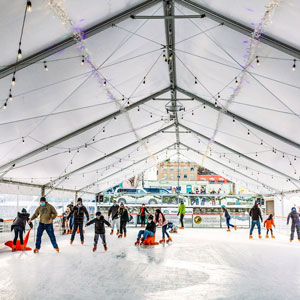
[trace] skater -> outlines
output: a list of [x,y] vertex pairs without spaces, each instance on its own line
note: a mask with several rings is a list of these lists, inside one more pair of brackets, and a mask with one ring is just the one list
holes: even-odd
[[21,250],[23,251],[25,250],[23,238],[23,232],[25,232],[26,222],[27,222],[31,229],[33,226],[32,222],[29,221],[29,216],[30,216],[27,212],[25,208],[23,208],[21,212],[18,212],[17,216],[14,220],[11,226],[11,231],[14,230],[15,237],[14,238],[12,248],[12,252],[16,251],[16,245],[19,235],[20,240]]
[[70,212],[69,208],[67,208],[65,212],[62,215],[62,231],[63,229],[62,235],[68,234],[70,232],[69,225],[70,222],[69,222],[68,218],[67,218]]
[[89,215],[87,210],[85,206],[83,205],[82,204],[82,198],[78,198],[76,207],[74,206],[68,217],[68,219],[72,217],[74,218],[74,222],[73,229],[70,241],[71,246],[73,242],[78,228],[79,228],[81,243],[83,246],[84,242],[84,236],[83,229],[84,215],[86,215],[87,221],[88,223],[89,219]]
[[[227,231],[230,232],[230,230],[231,232],[230,227],[232,227],[236,230],[237,228],[238,227],[231,224],[230,223],[231,216],[230,215],[228,211],[225,206],[226,205],[222,205],[221,207],[223,212],[226,219],[227,229],[228,227]],[[222,217],[222,214],[221,215]]]
[[289,223],[290,218],[292,219],[291,232],[290,238],[290,242],[292,242],[294,238],[294,234],[295,230],[296,229],[299,242],[300,242],[300,224],[299,213],[297,213],[296,208],[297,207],[293,207],[290,212],[287,219],[287,226]]
[[180,203],[178,210],[178,214],[176,215],[180,215],[180,219],[181,227],[178,228],[180,229],[184,229],[184,225],[183,221],[185,214],[185,207],[184,202],[185,201],[181,200],[181,205]]
[[260,239],[262,238],[261,235],[261,226],[260,221],[263,222],[263,217],[262,219],[261,211],[258,205],[258,203],[255,203],[255,204],[251,209],[249,213],[252,219],[252,221],[251,225],[249,238],[252,239],[253,237],[252,235],[255,225],[258,227],[258,234]]
[[139,214],[140,215],[141,221],[141,227],[145,227],[145,223],[146,213],[150,214],[149,213],[149,212],[145,206],[145,204],[142,204],[142,208],[141,206]]
[[275,229],[274,219],[273,221],[273,216],[271,213],[268,218],[268,220],[267,218],[264,222],[264,227],[268,228],[267,229],[266,238],[269,238],[269,235],[268,234],[270,229],[271,235],[271,237],[274,238],[276,237],[273,235],[273,232],[272,225]]
[[104,216],[98,211],[96,214],[96,218],[88,222],[87,222],[85,226],[88,226],[92,224],[95,224],[94,246],[93,251],[94,252],[96,251],[99,238],[100,235],[105,252],[106,250],[107,252],[107,247],[105,233],[105,228],[104,224],[105,224],[110,227],[111,227],[110,223],[104,219]]
[[[74,224],[74,220],[73,216],[68,220],[69,222],[69,233],[72,234],[73,224]],[[74,207],[74,202],[72,201],[71,200],[70,204],[67,205],[67,207],[69,210],[70,213],[73,209]]]
[[59,253],[59,249],[56,240],[53,227],[53,221],[57,216],[57,212],[55,208],[50,204],[47,202],[45,197],[41,197],[40,200],[40,205],[36,210],[35,212],[29,220],[30,222],[39,216],[40,216],[40,220],[37,232],[36,243],[36,248],[34,249],[34,253],[38,253],[40,249],[41,245],[41,239],[44,231],[45,229],[47,233],[55,250]]
[[[156,230],[156,226],[154,221],[153,220],[153,216],[151,215],[149,215],[148,218],[147,226],[146,226],[145,230],[140,230],[137,237],[137,242],[136,240],[135,245],[142,245],[148,236],[152,237],[153,236],[154,236]],[[141,238],[143,234],[143,238],[141,240]]]
[[118,212],[120,216],[120,233],[118,237],[118,238],[122,238],[124,231],[124,236],[126,239],[126,232],[127,234],[126,225],[128,221],[129,223],[129,217],[128,212],[126,208],[122,202],[118,211]]
[[119,210],[119,206],[116,201],[115,199],[113,202],[113,204],[110,208],[108,213],[108,217],[111,217],[111,222],[112,226],[111,227],[111,231],[110,235],[112,235],[114,231],[114,227],[118,228],[117,229],[117,236],[119,235],[120,231],[120,227]]
[[168,222],[167,226],[167,230],[170,229],[170,231],[168,232],[173,233],[178,233],[177,230],[177,226],[172,223],[173,222]]
[[154,222],[156,225],[157,226],[162,226],[162,240],[159,241],[159,243],[164,243],[165,241],[165,236],[166,234],[168,238],[167,243],[171,242],[172,240],[167,231],[168,222],[164,215],[161,211],[160,209],[156,209],[156,212]]

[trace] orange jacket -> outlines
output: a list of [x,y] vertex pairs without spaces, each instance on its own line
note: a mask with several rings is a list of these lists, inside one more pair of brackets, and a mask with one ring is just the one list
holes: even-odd
[[267,229],[272,229],[272,224],[275,228],[274,220],[273,219],[271,220],[268,219],[264,221],[264,227],[265,225]]

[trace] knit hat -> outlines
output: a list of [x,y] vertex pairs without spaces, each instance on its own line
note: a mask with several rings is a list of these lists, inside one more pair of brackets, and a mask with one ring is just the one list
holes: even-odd
[[149,219],[153,220],[153,216],[151,215],[149,215],[148,218]]
[[291,211],[292,209],[292,211],[296,211],[296,207],[292,207]]
[[221,208],[225,208],[226,206],[225,205],[221,205]]
[[100,216],[101,214],[100,210],[99,212],[98,210],[96,213],[96,216]]
[[23,213],[27,213],[27,211],[24,207],[21,212]]

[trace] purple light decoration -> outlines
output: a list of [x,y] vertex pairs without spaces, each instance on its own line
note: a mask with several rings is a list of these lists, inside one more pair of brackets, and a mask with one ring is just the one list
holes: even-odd
[[250,8],[246,8],[246,10],[250,12],[254,12],[254,10]]
[[246,44],[249,42],[246,40],[244,40],[243,43]]

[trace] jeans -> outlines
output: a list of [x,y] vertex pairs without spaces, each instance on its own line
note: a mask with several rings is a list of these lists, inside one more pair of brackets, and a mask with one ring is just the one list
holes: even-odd
[[184,218],[184,214],[180,214],[180,219],[181,227],[184,227],[183,218]]
[[300,231],[299,224],[293,223],[292,222],[291,231],[290,240],[293,240],[294,238],[294,234],[296,228],[298,239],[300,239]]
[[69,229],[72,230],[73,229],[74,221],[74,217],[70,217],[69,225]]
[[41,245],[41,239],[44,231],[45,229],[49,237],[54,248],[57,249],[58,247],[54,233],[53,224],[49,224],[39,223],[38,230],[37,229],[36,247],[38,249],[40,249]]
[[229,230],[230,227],[234,227],[234,225],[230,224],[230,221],[231,217],[227,218],[226,219],[226,223]]
[[104,246],[106,246],[106,240],[105,233],[103,234],[99,234],[95,233],[94,240],[94,246],[97,246],[99,238],[99,235],[102,240],[103,247]]
[[71,237],[71,241],[74,241],[75,235],[77,231],[77,228],[79,228],[80,236],[81,241],[83,242],[84,240],[83,227],[83,223],[74,223],[74,226]]
[[15,236],[13,241],[13,245],[17,245],[16,244],[18,238],[18,234],[20,238],[20,244],[23,245],[23,234],[24,228],[20,226],[14,226],[14,232]]
[[255,227],[255,224],[258,228],[258,233],[261,234],[261,225],[259,220],[252,220],[252,222],[250,230],[250,235],[252,235],[254,227]]
[[145,215],[141,215],[141,224],[144,225],[145,225],[145,220],[146,216]]
[[162,227],[162,238],[166,238],[165,237],[166,234],[169,239],[169,235],[167,231],[168,224],[167,224],[163,226]]
[[127,222],[125,221],[120,221],[120,234],[123,234],[123,231],[125,235],[127,231],[126,226]]
[[272,236],[273,234],[273,229],[272,229],[267,229],[267,236],[269,232],[269,230],[270,230]]
[[120,219],[118,218],[114,219],[113,219],[111,223],[111,230],[115,230],[114,229],[115,226],[119,232],[120,228]]
[[137,239],[140,240],[141,236],[143,235],[143,240],[145,240],[149,235],[150,237],[154,236],[154,233],[150,231],[146,230],[140,230],[138,234],[138,235]]

